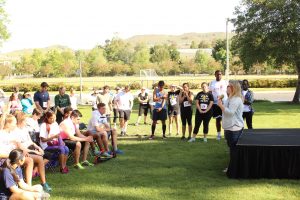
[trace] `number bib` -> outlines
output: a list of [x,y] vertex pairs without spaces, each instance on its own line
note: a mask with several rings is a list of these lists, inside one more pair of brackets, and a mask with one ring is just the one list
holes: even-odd
[[47,108],[48,104],[48,102],[43,102],[43,108]]
[[184,101],[183,103],[184,107],[190,107],[191,105],[189,101]]
[[208,106],[206,105],[208,104],[200,104],[201,111],[202,110],[206,110]]

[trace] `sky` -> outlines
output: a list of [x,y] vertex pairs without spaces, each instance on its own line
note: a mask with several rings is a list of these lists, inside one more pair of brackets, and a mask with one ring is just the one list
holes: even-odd
[[116,36],[125,39],[135,35],[154,34],[159,34],[178,35],[191,32],[203,33],[208,32],[225,32],[226,18],[233,17],[234,8],[239,4],[240,0],[6,0],[5,9],[8,15],[10,21],[8,27],[11,36],[0,48],[0,53],[29,48],[41,48],[54,45],[63,45],[75,49],[90,49],[97,45],[104,44],[105,40]]

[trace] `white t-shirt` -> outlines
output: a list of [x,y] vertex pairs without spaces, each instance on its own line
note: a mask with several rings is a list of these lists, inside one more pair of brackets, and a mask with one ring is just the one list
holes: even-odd
[[108,123],[107,118],[105,114],[102,115],[98,110],[96,110],[92,112],[92,117],[89,122],[88,126],[88,130],[94,132],[92,131],[96,131],[96,127],[99,126],[104,125],[102,124],[106,124]]
[[38,132],[40,131],[40,127],[37,120],[32,119],[34,118],[28,117],[30,118],[26,118],[26,124],[27,128],[29,131]]
[[125,93],[127,92],[120,92],[115,98],[115,100],[120,110],[131,110],[132,108],[133,103],[133,99],[134,99],[132,94],[129,92]]
[[218,81],[214,80],[210,82],[209,89],[212,93],[214,100],[214,104],[217,104],[218,102],[218,97],[222,95],[222,94],[224,95],[223,102],[225,102],[226,101],[228,97],[227,95],[227,91],[228,81],[222,80]]
[[13,134],[15,138],[17,138],[18,141],[26,148],[33,144],[33,143],[29,134],[29,132],[27,128],[25,127],[21,129],[20,128],[16,128],[11,134]]
[[0,133],[0,154],[6,154],[8,155],[12,150],[17,148],[17,142],[16,144],[17,139],[13,133],[9,133],[3,130],[1,130]]
[[[71,132],[67,134],[63,132],[65,131],[60,127],[61,135],[62,139],[69,139],[69,136],[67,135],[75,135],[76,131],[74,124],[69,116],[68,118],[62,121],[60,125],[66,127],[68,127],[70,131]],[[79,125],[76,125],[76,128],[78,128],[77,126]]]
[[74,96],[70,96],[71,108],[74,110],[78,109],[77,108],[77,98],[74,94]]
[[[55,123],[50,124],[50,129],[49,133],[48,133],[46,125],[46,123],[42,123],[40,129],[40,138],[44,138],[46,139],[54,135],[58,135],[56,134],[60,133],[60,130],[58,125],[57,122],[53,122]],[[42,148],[42,149],[46,149],[48,147],[47,142],[42,142],[40,139],[40,144]]]

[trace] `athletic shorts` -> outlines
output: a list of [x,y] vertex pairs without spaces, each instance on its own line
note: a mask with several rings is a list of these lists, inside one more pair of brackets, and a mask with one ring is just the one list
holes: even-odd
[[[66,139],[67,140],[62,140],[64,141],[66,146],[71,150],[74,151],[76,147],[76,143],[78,142],[70,140]],[[85,142],[80,142],[81,144],[81,149],[83,149],[85,145]]]
[[163,121],[167,120],[167,111],[166,109],[162,109],[159,113],[157,109],[154,109],[153,112],[153,121],[156,121],[161,120]]
[[141,105],[140,103],[139,107],[139,111],[138,116],[142,116],[143,113],[145,117],[146,116],[147,116],[149,108],[150,108],[149,105],[145,104],[147,105]]
[[213,118],[222,118],[222,111],[220,107],[216,104],[213,104],[212,111],[213,109]]
[[121,118],[125,118],[123,119],[127,121],[130,120],[131,111],[129,110],[119,110],[119,117]]
[[168,111],[168,115],[171,116],[175,116],[180,115],[180,111],[176,109],[169,109]]

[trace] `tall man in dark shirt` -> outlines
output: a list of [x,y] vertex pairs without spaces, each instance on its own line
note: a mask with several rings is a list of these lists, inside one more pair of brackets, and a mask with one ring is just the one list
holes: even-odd
[[60,87],[59,90],[59,94],[55,96],[54,100],[55,102],[55,107],[57,112],[56,113],[56,122],[59,124],[63,121],[64,111],[65,108],[71,106],[71,103],[70,98],[68,94],[65,94],[66,88],[64,87]]
[[[46,82],[42,82],[41,85],[41,87],[39,91],[35,92],[34,97],[34,102],[37,109],[44,115],[44,113],[48,112],[50,109],[50,97],[48,92],[47,89],[49,86]],[[44,119],[43,115],[37,122],[42,123]]]

